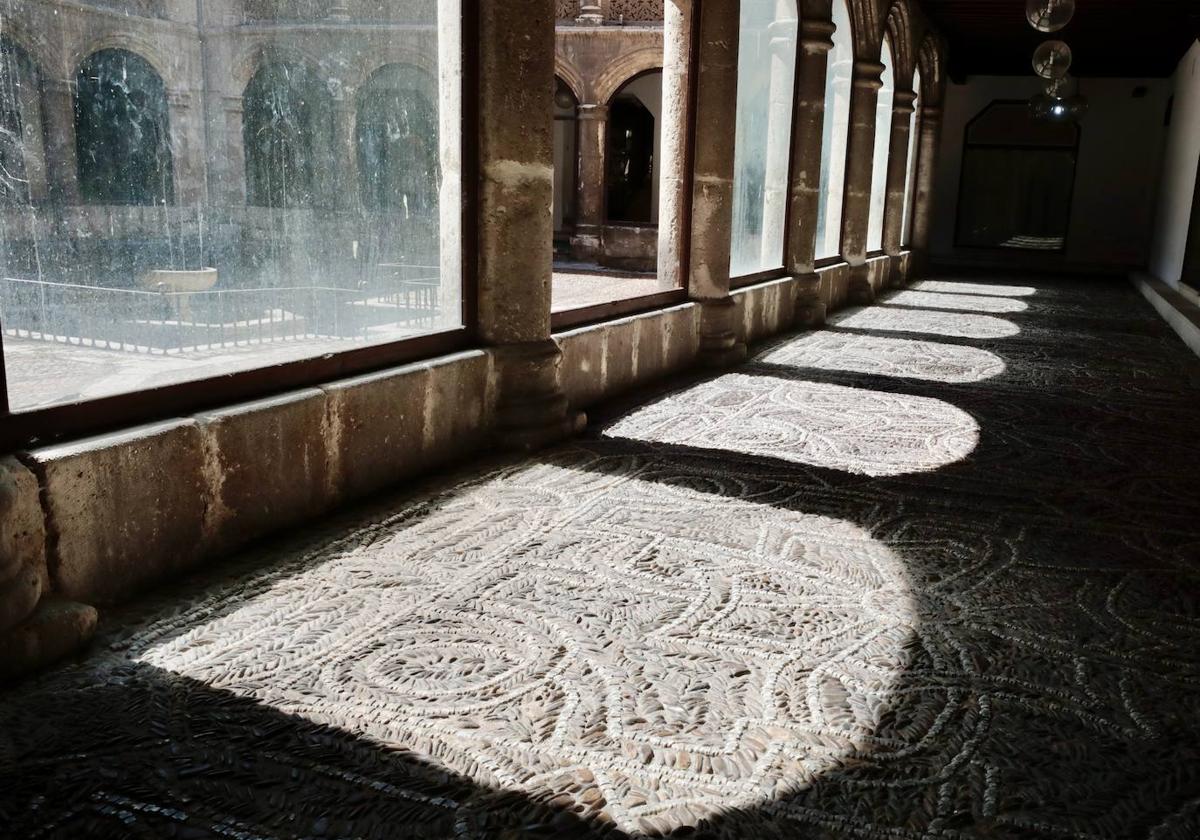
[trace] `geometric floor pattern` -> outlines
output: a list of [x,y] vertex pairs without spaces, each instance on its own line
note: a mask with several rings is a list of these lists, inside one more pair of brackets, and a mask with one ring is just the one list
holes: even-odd
[[926,281],[761,348],[746,365],[607,408],[587,437],[525,460],[494,460],[266,547],[110,616],[88,655],[0,695],[0,831],[19,838],[411,838],[627,837],[792,838],[1191,838],[1200,836],[1200,363],[1127,284],[1023,278]]

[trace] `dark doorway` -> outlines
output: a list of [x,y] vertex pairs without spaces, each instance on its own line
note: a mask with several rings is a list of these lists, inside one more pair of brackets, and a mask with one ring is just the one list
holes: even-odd
[[1026,102],[994,102],[966,127],[958,212],[957,245],[967,247],[1056,252],[1064,252],[1069,225],[1079,139],[1079,126],[1068,122],[1053,122],[1035,119]]
[[607,217],[609,221],[632,224],[651,224],[653,220],[654,181],[655,167],[654,154],[656,126],[654,117],[646,106],[634,95],[620,94],[611,102],[609,118],[607,160]]

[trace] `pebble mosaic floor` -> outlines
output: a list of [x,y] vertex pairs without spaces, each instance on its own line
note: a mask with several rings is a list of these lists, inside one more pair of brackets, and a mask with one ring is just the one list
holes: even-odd
[[522,461],[495,461],[274,544],[111,616],[89,655],[0,695],[0,835],[18,838],[754,838],[1043,838],[1193,840],[1200,835],[1200,364],[1125,284],[1022,281],[927,281],[760,349],[747,365],[605,410],[586,438]]

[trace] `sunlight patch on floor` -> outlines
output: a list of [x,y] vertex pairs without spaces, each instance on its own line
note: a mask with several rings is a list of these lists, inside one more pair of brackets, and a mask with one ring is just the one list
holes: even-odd
[[681,390],[629,413],[603,430],[606,437],[688,446],[774,459],[869,476],[890,476],[932,471],[967,458],[979,443],[979,426],[970,415],[948,403],[936,399],[762,375],[730,374]]
[[1005,361],[992,352],[976,348],[937,342],[824,330],[807,334],[791,340],[782,346],[757,357],[757,361],[773,364],[832,371],[840,371],[955,384],[976,383],[1002,375],[1006,369]]
[[[801,790],[826,772],[896,746],[895,737],[876,737],[895,686],[920,648],[919,614],[902,558],[855,524],[750,501],[739,481],[686,476],[638,478],[647,465],[636,458],[606,459],[570,451],[544,463],[505,472],[453,498],[426,519],[400,523],[329,558],[271,582],[213,594],[145,629],[131,647],[131,658],[385,745],[399,745],[486,785],[538,796],[561,775],[585,771],[613,822],[629,833],[645,829],[647,819],[674,828]],[[948,698],[932,696],[926,721],[934,722]]]
[[980,295],[949,294],[933,292],[904,290],[887,295],[881,298],[878,303],[885,306],[901,306],[932,309],[941,309],[1000,314],[1020,313],[1028,310],[1028,304],[1023,301],[1005,297],[988,297]]
[[878,307],[870,307],[845,311],[831,316],[828,320],[829,326],[858,330],[900,332],[957,338],[985,340],[1009,337],[1019,334],[1021,329],[1008,320],[988,315],[913,309]]
[[912,283],[908,288],[917,291],[968,294],[997,297],[1030,297],[1036,295],[1039,291],[1036,287],[982,283],[948,280],[920,280]]

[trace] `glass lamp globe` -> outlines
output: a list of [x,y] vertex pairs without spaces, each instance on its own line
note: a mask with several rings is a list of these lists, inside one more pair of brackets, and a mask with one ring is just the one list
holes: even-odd
[[1033,66],[1038,75],[1047,79],[1059,79],[1065,77],[1071,67],[1072,59],[1072,53],[1070,47],[1064,42],[1056,40],[1049,40],[1040,45],[1035,52],[1033,59]]
[[1059,31],[1071,21],[1075,11],[1075,0],[1027,0],[1026,7],[1027,20],[1037,30],[1048,33]]

